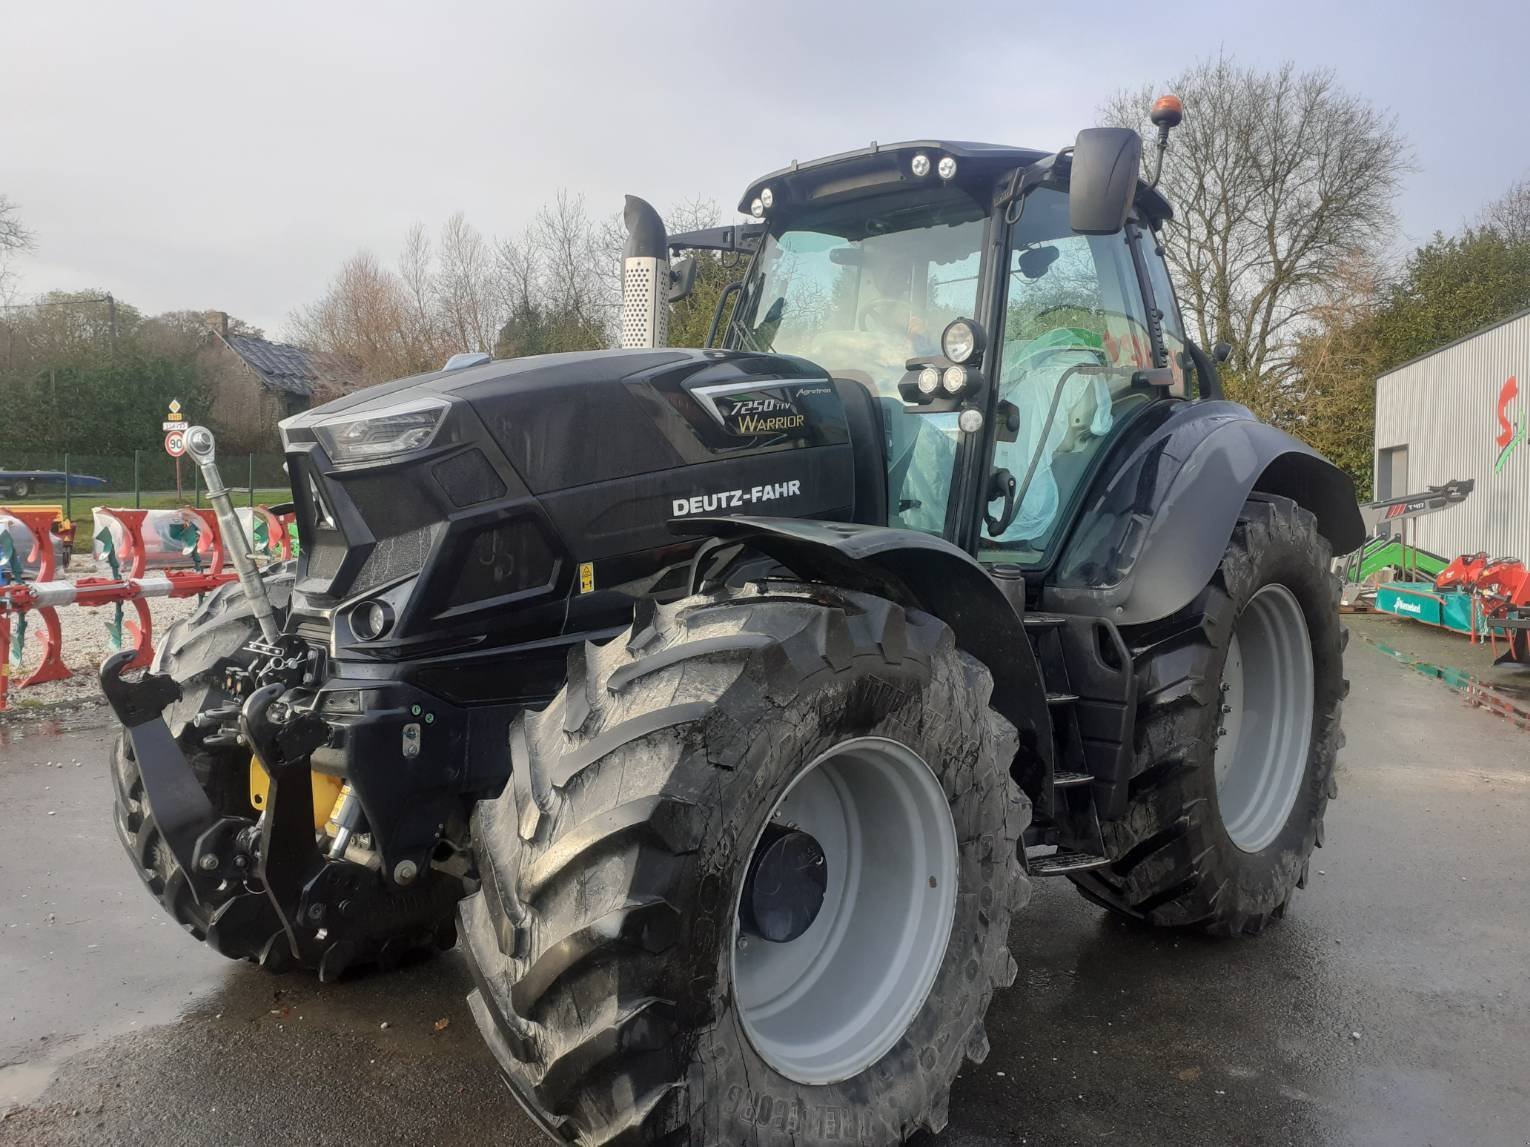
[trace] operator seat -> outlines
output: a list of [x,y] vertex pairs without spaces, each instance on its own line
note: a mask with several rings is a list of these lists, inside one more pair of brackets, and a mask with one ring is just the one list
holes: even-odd
[[870,376],[858,371],[838,371],[831,379],[841,400],[851,441],[854,488],[854,504],[853,521],[862,524],[886,526],[888,519],[888,475],[886,467],[886,428],[880,396]]

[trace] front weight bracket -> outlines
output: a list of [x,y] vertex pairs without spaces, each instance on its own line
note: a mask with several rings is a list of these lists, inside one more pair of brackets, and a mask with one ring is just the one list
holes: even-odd
[[258,688],[246,701],[240,715],[241,732],[269,776],[269,790],[262,820],[256,875],[279,919],[295,958],[311,963],[319,957],[308,928],[301,926],[298,915],[304,887],[325,863],[315,837],[310,767],[310,754],[329,739],[327,723],[312,713],[293,710],[277,703],[288,687],[279,683]]

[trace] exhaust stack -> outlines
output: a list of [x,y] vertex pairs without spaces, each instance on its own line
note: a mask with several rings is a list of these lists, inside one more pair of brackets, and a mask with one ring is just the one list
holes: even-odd
[[623,290],[620,341],[621,348],[644,348],[663,347],[667,344],[668,306],[670,279],[666,232],[662,219],[648,202],[633,196],[627,196],[623,218],[628,233],[623,252]]

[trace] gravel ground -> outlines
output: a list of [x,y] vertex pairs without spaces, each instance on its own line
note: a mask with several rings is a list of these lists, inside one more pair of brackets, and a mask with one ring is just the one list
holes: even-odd
[[[104,703],[96,676],[97,667],[113,648],[106,628],[115,615],[112,607],[88,608],[66,606],[58,608],[64,662],[74,675],[66,680],[19,689],[19,681],[40,662],[42,647],[42,622],[35,616],[30,617],[20,668],[13,664],[8,713],[0,713],[0,721],[42,709],[53,710],[57,708],[82,709]],[[198,605],[196,597],[179,599],[158,598],[149,600],[153,634],[158,639],[174,621],[190,615]],[[71,579],[105,575],[87,555],[75,555],[67,573]],[[136,618],[136,611],[129,605],[124,610],[125,620]]]

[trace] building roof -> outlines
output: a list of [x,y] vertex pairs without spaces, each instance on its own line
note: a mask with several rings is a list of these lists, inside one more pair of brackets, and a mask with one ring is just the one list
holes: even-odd
[[357,366],[344,356],[328,352],[312,351],[296,346],[243,336],[233,335],[222,340],[257,374],[268,389],[310,397],[318,390],[334,393],[348,391],[362,382]]

